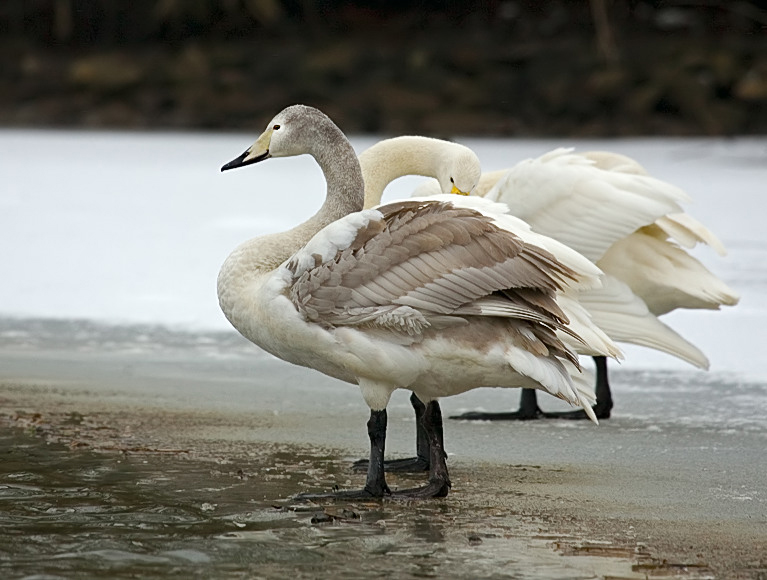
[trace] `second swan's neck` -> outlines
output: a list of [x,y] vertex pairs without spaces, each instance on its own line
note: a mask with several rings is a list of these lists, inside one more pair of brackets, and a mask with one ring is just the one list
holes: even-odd
[[438,177],[438,172],[446,151],[456,144],[432,138],[417,136],[404,136],[383,140],[371,147],[358,156],[364,181],[365,193],[364,207],[368,208],[380,203],[385,188],[393,180],[406,175],[419,175],[429,177]]

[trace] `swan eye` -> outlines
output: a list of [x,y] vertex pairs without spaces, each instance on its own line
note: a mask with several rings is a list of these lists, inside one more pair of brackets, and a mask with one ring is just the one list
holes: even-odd
[[275,124],[273,127],[274,132],[275,131],[279,129],[280,129],[280,125],[279,124]]
[[451,184],[454,184],[454,180],[451,176],[450,179]]

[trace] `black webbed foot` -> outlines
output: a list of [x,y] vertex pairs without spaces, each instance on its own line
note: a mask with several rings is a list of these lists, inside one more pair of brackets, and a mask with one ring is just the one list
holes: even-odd
[[[525,421],[529,420],[548,419],[589,420],[588,415],[581,409],[571,411],[549,412],[543,412],[537,405],[536,393],[534,389],[522,389],[519,411],[499,413],[471,412],[449,417],[458,420],[509,421],[518,420]],[[596,404],[592,407],[597,419],[609,419],[613,405],[607,372],[607,361],[605,357],[593,357],[596,364],[596,379],[595,392],[597,400]]]
[[448,495],[451,485],[449,481],[436,480],[430,482],[426,485],[421,487],[394,491],[391,495],[391,499],[396,500],[415,500],[439,498],[443,498]]
[[447,455],[444,450],[443,427],[441,411],[438,401],[431,401],[425,407],[421,423],[425,440],[428,444],[429,460],[429,479],[427,484],[423,487],[392,491],[392,499],[417,500],[447,497],[451,486],[446,461]]
[[292,499],[296,501],[336,500],[337,501],[371,501],[380,500],[392,494],[387,485],[383,490],[371,491],[366,488],[359,490],[341,490],[323,493],[304,493],[296,495]]
[[[420,457],[413,457],[404,459],[388,460],[384,462],[384,472],[411,473],[420,473],[429,470],[429,463],[427,459]],[[370,462],[364,458],[355,462],[352,466],[353,471],[367,471]]]
[[503,421],[519,420],[522,421],[534,420],[544,418],[545,413],[543,413],[537,404],[536,394],[534,389],[523,389],[520,399],[520,405],[519,410],[512,412],[493,413],[489,412],[470,412],[455,416],[451,416],[450,419],[463,420]]
[[345,490],[322,493],[303,493],[294,498],[299,501],[330,499],[339,500],[367,500],[380,499],[392,493],[385,480],[383,456],[384,458],[387,421],[387,413],[385,409],[379,411],[371,410],[370,417],[367,424],[368,433],[370,441],[370,458],[368,462],[366,484],[362,490]]
[[503,412],[499,413],[481,412],[476,411],[464,413],[460,415],[450,416],[450,419],[459,420],[494,421],[510,421],[514,420],[523,421],[535,420],[545,418],[546,414],[536,407],[536,411],[531,413],[520,410],[513,412]]

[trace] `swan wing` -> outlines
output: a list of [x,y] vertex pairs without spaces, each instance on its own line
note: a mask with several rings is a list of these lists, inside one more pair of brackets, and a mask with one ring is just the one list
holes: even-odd
[[487,198],[507,204],[512,214],[529,223],[536,232],[553,237],[576,250],[593,261],[597,261],[614,242],[667,214],[683,212],[680,203],[690,201],[682,190],[650,176],[616,170],[600,169],[593,160],[565,149],[557,149],[540,157],[523,161],[507,171],[487,193]]
[[577,294],[578,303],[588,311],[592,319],[600,329],[607,333],[613,340],[643,346],[664,352],[677,357],[699,368],[707,369],[709,365],[708,359],[697,347],[685,339],[651,313],[646,304],[624,283],[610,275],[605,275],[602,288],[583,291]]
[[[467,316],[488,316],[524,321],[543,334],[553,350],[570,351],[550,336],[556,329],[575,335],[567,326],[569,320],[557,303],[557,293],[572,287],[579,287],[582,279],[594,277],[600,271],[585,259],[571,260],[574,266],[585,266],[584,273],[566,264],[549,251],[524,239],[526,234],[539,241],[545,238],[527,231],[516,218],[492,211],[503,207],[479,199],[463,204],[464,198],[447,195],[437,199],[400,201],[351,215],[325,228],[284,266],[292,278],[290,296],[297,309],[313,322],[330,326],[352,326],[383,327],[417,336],[433,325],[465,324]],[[569,258],[576,252],[565,248],[564,255]],[[518,229],[516,233],[500,224],[504,223]],[[484,206],[485,212],[475,209]]]
[[659,227],[668,237],[674,240],[682,246],[691,249],[698,243],[702,243],[706,244],[716,251],[719,256],[726,256],[726,249],[720,240],[706,227],[694,218],[685,213],[672,213],[655,220],[655,225]]
[[618,359],[623,359],[623,354],[614,342],[616,338],[605,329],[601,327],[599,321],[593,316],[591,311],[581,304],[581,294],[591,292],[587,290],[576,293],[565,292],[558,295],[558,302],[570,322],[569,328],[574,334],[568,334],[560,330],[557,334],[563,342],[580,355],[595,356],[608,356]]

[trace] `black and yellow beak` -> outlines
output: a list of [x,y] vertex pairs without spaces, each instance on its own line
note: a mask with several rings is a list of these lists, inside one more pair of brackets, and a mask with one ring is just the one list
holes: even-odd
[[263,133],[252,146],[239,156],[221,167],[222,172],[227,170],[241,167],[260,162],[270,158],[269,147],[273,130],[271,127]]

